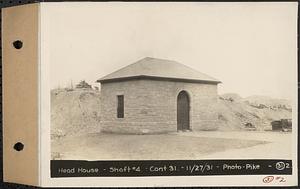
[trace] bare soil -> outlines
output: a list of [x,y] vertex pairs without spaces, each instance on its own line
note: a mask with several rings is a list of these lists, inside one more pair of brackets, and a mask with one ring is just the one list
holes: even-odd
[[106,134],[87,134],[80,136],[65,137],[58,140],[52,140],[52,159],[65,159],[102,160],[159,160],[164,159],[168,160],[185,159],[200,159],[206,155],[211,154],[216,152],[220,152],[232,149],[240,149],[269,143],[265,141],[220,138],[192,136],[187,136],[179,134],[142,135],[128,135]]

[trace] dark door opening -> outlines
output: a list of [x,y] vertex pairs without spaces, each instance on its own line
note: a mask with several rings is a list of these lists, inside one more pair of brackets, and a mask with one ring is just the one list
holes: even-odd
[[186,91],[182,91],[178,94],[177,101],[177,130],[179,131],[190,130],[190,114],[189,116],[190,110],[190,101],[188,95]]

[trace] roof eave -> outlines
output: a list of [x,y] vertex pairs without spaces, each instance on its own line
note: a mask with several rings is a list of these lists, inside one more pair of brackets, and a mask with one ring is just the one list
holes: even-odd
[[102,83],[106,83],[119,82],[131,80],[145,79],[150,80],[168,81],[175,81],[180,82],[195,83],[212,84],[217,84],[221,83],[221,81],[213,80],[204,80],[196,79],[178,78],[174,78],[164,77],[152,76],[141,75],[137,76],[132,76],[116,78],[106,79],[101,79],[97,80],[97,82]]

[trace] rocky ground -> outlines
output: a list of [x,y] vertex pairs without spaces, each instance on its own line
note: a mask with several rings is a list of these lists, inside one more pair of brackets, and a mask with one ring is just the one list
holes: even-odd
[[260,131],[267,130],[271,130],[271,122],[275,120],[286,119],[292,119],[292,110],[290,102],[288,100],[280,99],[274,99],[269,97],[261,96],[251,96],[246,98],[242,98],[236,94],[225,94],[220,96],[219,97],[219,101],[216,111],[218,112],[219,126],[219,130],[232,130],[230,131],[239,130],[244,130],[247,123],[252,124],[256,129]]

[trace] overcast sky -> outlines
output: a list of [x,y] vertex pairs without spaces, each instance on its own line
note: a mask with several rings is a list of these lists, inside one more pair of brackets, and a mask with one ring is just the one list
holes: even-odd
[[98,79],[118,69],[145,57],[151,57],[175,60],[222,81],[219,87],[219,94],[226,93],[237,93],[244,97],[255,95],[265,95],[280,98],[292,98],[297,89],[297,53],[296,49],[297,15],[297,3],[138,3],[58,3],[48,3],[43,7],[47,11],[43,15],[43,22],[48,26],[44,28],[45,39],[51,70],[51,88],[69,86],[72,80],[74,84],[83,79],[92,84]]

